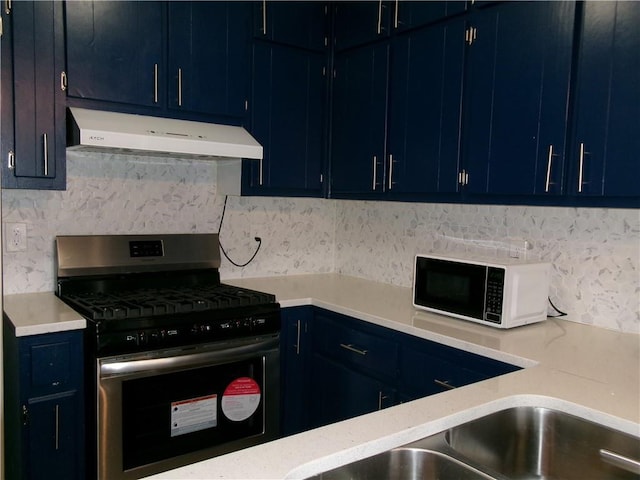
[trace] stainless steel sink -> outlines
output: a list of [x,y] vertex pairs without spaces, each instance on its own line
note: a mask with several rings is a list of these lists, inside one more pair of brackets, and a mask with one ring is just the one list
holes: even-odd
[[418,448],[400,447],[369,458],[340,467],[317,475],[308,479],[337,480],[378,480],[382,479],[397,480],[434,480],[438,479],[473,480],[486,480],[492,478],[472,468],[457,460],[438,452]]
[[427,480],[471,479],[583,480],[640,480],[640,438],[626,434],[563,412],[537,407],[518,407],[497,412],[412,443],[314,476],[309,479],[336,480],[418,479]]
[[458,453],[474,464],[478,464],[512,479],[581,479],[640,479],[640,439],[608,428],[572,415],[544,408],[530,407],[520,407],[497,412],[449,430],[446,435],[446,442]]

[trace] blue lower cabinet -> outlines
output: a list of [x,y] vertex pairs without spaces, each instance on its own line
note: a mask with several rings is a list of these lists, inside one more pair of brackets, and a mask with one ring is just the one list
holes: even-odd
[[395,389],[374,377],[349,368],[345,365],[316,354],[312,358],[311,373],[313,380],[310,390],[311,397],[309,404],[313,414],[310,428],[318,427],[382,409],[395,404]]
[[5,434],[5,473],[7,479],[46,479],[83,480],[86,476],[85,467],[84,434],[85,430],[83,372],[83,336],[81,331],[53,333],[22,337],[16,337],[11,321],[4,317],[4,367],[5,379],[4,402]]
[[308,384],[309,377],[308,372],[308,346],[309,330],[313,314],[313,306],[303,306],[282,309],[281,346],[281,375],[282,389],[281,400],[282,404],[281,413],[281,433],[285,436],[307,430],[309,423],[309,409],[307,408]]
[[283,309],[282,347],[283,387],[283,433],[287,435],[339,421],[518,370],[519,367],[437,343],[315,307],[308,306]]

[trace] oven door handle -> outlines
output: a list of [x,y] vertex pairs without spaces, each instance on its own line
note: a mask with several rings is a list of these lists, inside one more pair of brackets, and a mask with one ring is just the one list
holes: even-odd
[[137,359],[101,362],[99,366],[100,376],[103,378],[110,375],[133,374],[171,370],[215,363],[222,363],[258,353],[267,353],[272,350],[278,351],[279,345],[279,336],[274,336],[260,341],[238,346],[228,346],[209,351],[185,354],[176,354],[162,357]]

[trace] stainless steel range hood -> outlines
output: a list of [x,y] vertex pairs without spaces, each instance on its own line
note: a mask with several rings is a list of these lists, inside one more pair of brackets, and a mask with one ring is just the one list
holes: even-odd
[[159,155],[180,158],[199,158],[206,157],[227,159],[232,158],[263,159],[263,148],[244,128],[240,127],[147,116],[76,108],[70,108],[71,117],[68,149],[75,150],[105,151]]

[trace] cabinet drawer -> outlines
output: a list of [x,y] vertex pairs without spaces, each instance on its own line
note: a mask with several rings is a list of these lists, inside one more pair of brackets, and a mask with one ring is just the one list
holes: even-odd
[[322,354],[343,364],[357,367],[366,370],[370,373],[392,378],[397,377],[398,363],[398,354],[399,348],[396,342],[362,330],[343,325],[337,321],[331,320],[323,315],[317,315],[315,319],[313,338],[314,342],[314,351]]
[[400,364],[400,387],[403,393],[413,398],[417,398],[455,388],[514,371],[519,370],[519,367],[481,356],[442,345],[438,345],[428,341],[421,342],[415,341],[410,347],[403,349]]

